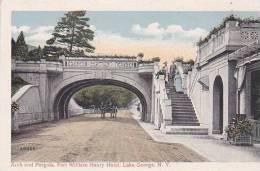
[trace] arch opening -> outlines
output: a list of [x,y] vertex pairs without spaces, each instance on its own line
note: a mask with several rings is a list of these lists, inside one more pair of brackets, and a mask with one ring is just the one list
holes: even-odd
[[223,85],[222,78],[219,76],[218,75],[215,79],[213,87],[213,124],[212,133],[215,134],[222,134],[223,132]]
[[260,78],[259,80],[260,76],[260,70],[256,70],[251,73],[251,86],[252,84],[251,91],[251,110],[252,118],[255,120],[259,120],[260,118]]
[[130,91],[136,95],[139,99],[142,107],[142,115],[141,119],[144,121],[146,119],[148,110],[147,103],[147,101],[141,91],[140,91],[135,87],[134,86],[120,81],[108,79],[101,79],[103,80],[97,79],[88,79],[86,80],[78,81],[70,84],[62,88],[58,93],[55,98],[53,106],[54,115],[54,119],[57,120],[67,118],[69,117],[69,113],[68,109],[69,103],[74,94],[80,90],[87,87],[98,85],[110,85],[124,88]]

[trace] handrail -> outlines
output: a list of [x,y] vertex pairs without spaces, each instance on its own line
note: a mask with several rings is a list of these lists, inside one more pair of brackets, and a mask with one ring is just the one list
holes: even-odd
[[[199,73],[197,70],[194,74],[196,75],[193,77],[193,75],[191,75],[191,80],[192,80],[192,83],[191,84],[189,84],[190,87],[189,87],[189,92],[191,93],[193,91],[193,88],[195,87],[195,82],[196,82],[197,78],[198,77]],[[194,71],[194,69],[193,70]],[[193,73],[192,74],[193,74]]]

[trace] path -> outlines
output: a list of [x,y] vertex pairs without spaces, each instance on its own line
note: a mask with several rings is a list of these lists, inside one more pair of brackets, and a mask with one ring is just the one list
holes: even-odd
[[84,161],[205,161],[205,159],[189,149],[180,144],[174,144],[162,143],[153,141],[149,135],[140,127],[136,120],[132,119],[130,111],[119,111],[119,118],[111,118],[101,119],[99,115],[88,114],[70,118],[70,119],[33,125],[23,128],[21,133],[12,137],[12,161],[46,161],[61,162]]
[[139,123],[143,128],[154,140],[158,142],[173,143],[180,143],[191,149],[195,151],[199,154],[206,158],[210,161],[217,162],[260,162],[260,148],[256,146],[237,146],[231,145],[226,141],[214,138],[215,137],[205,135],[199,136],[201,135],[178,135],[162,134],[159,130],[155,130],[153,125],[151,123],[147,123],[139,122],[138,112],[134,108],[130,112],[135,113],[134,117]]

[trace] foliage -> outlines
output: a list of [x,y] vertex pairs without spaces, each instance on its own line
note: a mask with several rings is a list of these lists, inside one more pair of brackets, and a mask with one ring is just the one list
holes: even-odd
[[200,46],[205,43],[209,41],[212,35],[216,34],[217,33],[221,30],[225,28],[226,23],[229,21],[237,21],[238,23],[238,25],[253,23],[260,23],[260,20],[259,19],[255,19],[251,17],[242,19],[240,17],[236,17],[232,14],[233,15],[228,16],[225,18],[223,20],[219,26],[213,28],[208,35],[204,38],[202,39],[201,37],[200,39],[197,43],[197,46]]
[[239,137],[241,135],[247,134],[251,134],[252,128],[253,130],[253,126],[250,122],[250,121],[244,118],[238,117],[232,119],[232,123],[231,123],[225,128],[225,132],[227,133],[229,139],[233,139]]
[[53,37],[45,42],[49,45],[53,45],[55,42],[65,48],[66,47],[68,51],[69,55],[74,54],[75,51],[74,48],[80,49],[84,49],[87,52],[94,52],[94,47],[88,42],[93,40],[94,36],[94,32],[90,29],[90,25],[87,23],[90,19],[85,16],[86,15],[86,11],[70,11],[65,14],[57,24],[52,35],[54,36]]
[[17,75],[18,74],[12,73],[11,80],[11,95],[13,96],[19,89],[25,85],[29,84],[26,82]]
[[183,62],[184,58],[183,60],[183,57],[176,57],[175,59],[174,57],[174,62]]
[[85,108],[90,108],[91,105],[96,105],[94,106],[98,107],[103,103],[105,104],[110,102],[117,105],[119,107],[126,107],[130,101],[136,98],[135,94],[123,88],[114,86],[100,85],[96,85],[98,86],[93,86],[82,89],[73,96],[76,102],[80,105]]
[[139,57],[144,57],[144,53],[141,52],[136,55]]
[[84,50],[76,49],[78,50],[75,50],[73,54],[70,55],[73,57],[84,57],[85,55]]
[[159,62],[160,62],[160,58],[158,57],[154,57],[153,56],[152,61]]
[[194,65],[195,61],[192,59],[191,59],[187,61],[184,61],[185,64],[190,64],[192,67]]
[[40,46],[37,47],[39,48],[29,51],[29,60],[34,61],[40,61],[41,58],[42,60],[43,56],[43,52]]
[[20,106],[14,101],[11,103],[11,112],[13,113],[19,110]]
[[15,52],[15,47],[16,43],[14,39],[12,37],[11,42],[11,57],[14,58]]
[[19,35],[15,44],[14,54],[15,58],[15,59],[20,60],[24,60],[24,61],[28,59],[29,54],[28,53],[28,48],[25,41],[23,31],[21,31]]
[[156,74],[156,78],[158,79],[160,75],[166,75],[166,70],[164,69],[159,70]]
[[63,48],[54,46],[44,46],[43,51],[43,55],[47,62],[48,61],[59,61],[59,56],[64,55],[65,55],[67,50]]

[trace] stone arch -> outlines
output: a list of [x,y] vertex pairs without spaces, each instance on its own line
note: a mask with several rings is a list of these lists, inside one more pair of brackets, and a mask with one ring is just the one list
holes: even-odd
[[58,85],[51,95],[50,105],[50,109],[54,115],[54,119],[66,118],[69,117],[68,112],[68,105],[69,101],[75,92],[76,92],[85,87],[96,85],[112,85],[122,87],[127,89],[137,95],[137,96],[140,100],[142,107],[142,120],[147,121],[148,115],[150,115],[151,109],[151,100],[149,94],[149,92],[147,92],[147,88],[143,87],[142,84],[140,84],[132,79],[128,79],[125,77],[119,78],[119,77],[107,79],[90,78],[92,77],[86,76],[89,74],[86,74],[84,75],[73,76],[67,79],[66,79]]
[[212,133],[215,134],[222,134],[223,132],[223,112],[224,114],[223,105],[224,105],[223,102],[224,101],[223,96],[223,82],[221,76],[217,75],[214,81],[213,88],[213,124]]

